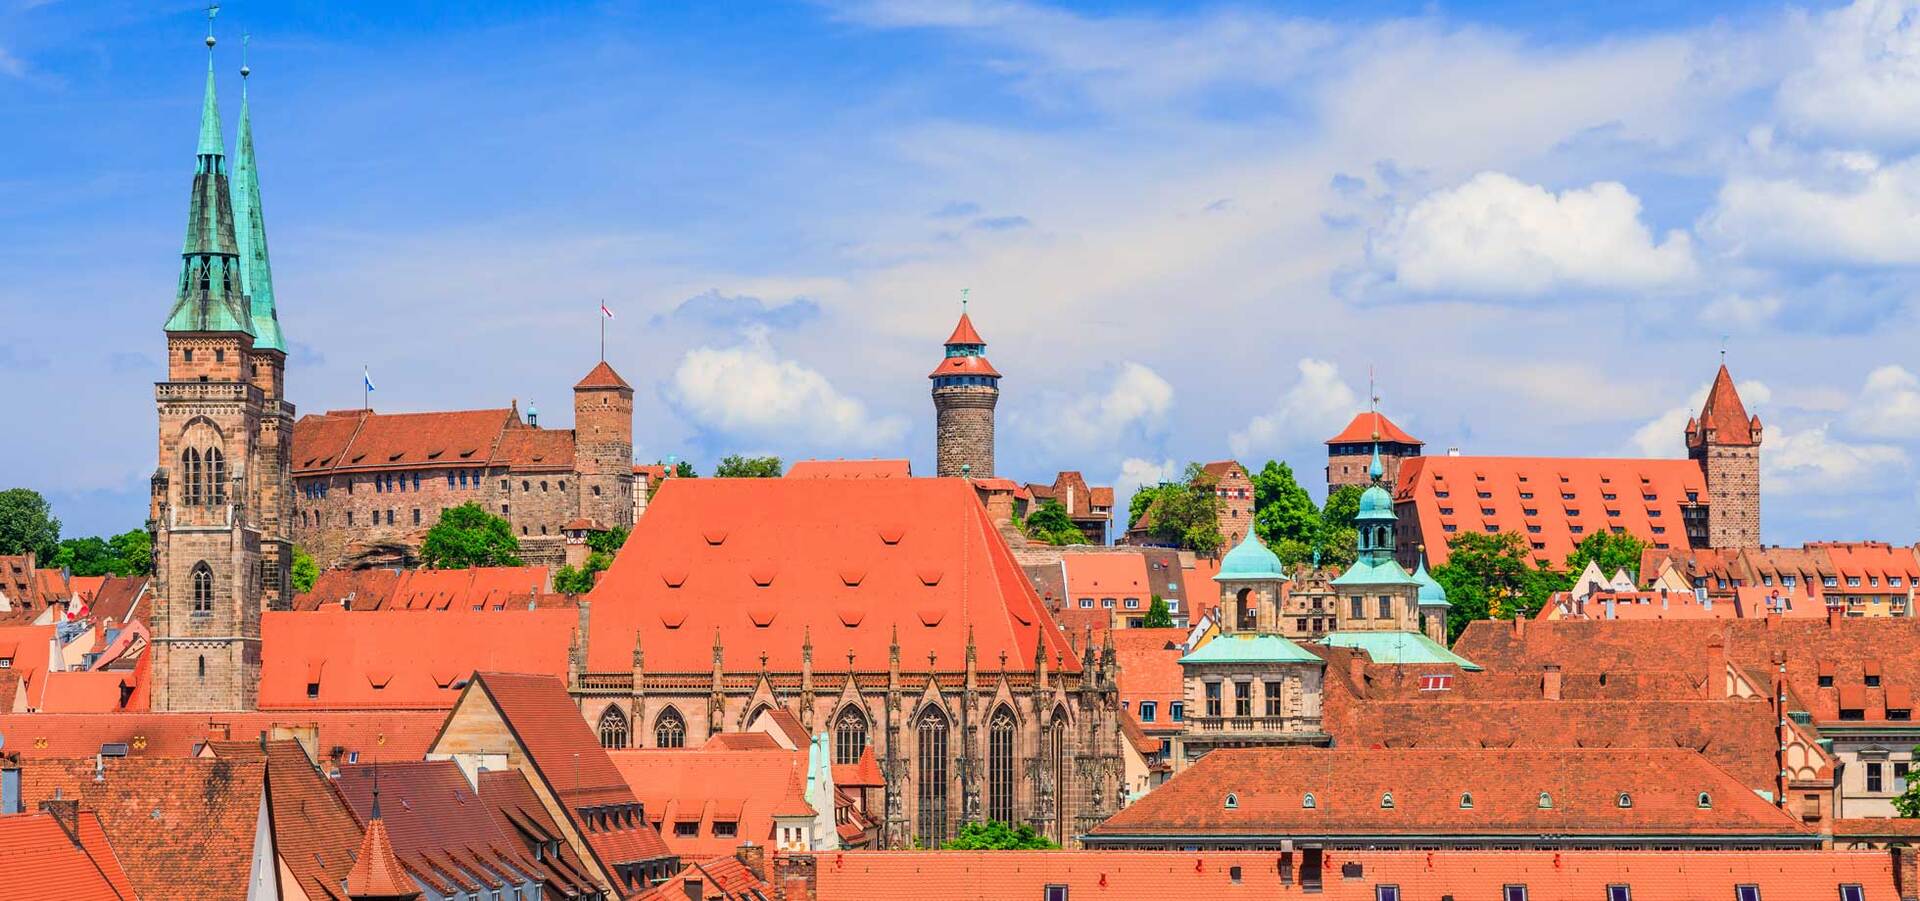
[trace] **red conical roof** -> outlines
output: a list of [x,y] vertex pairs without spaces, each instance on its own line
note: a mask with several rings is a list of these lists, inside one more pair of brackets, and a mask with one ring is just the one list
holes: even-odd
[[357,860],[346,880],[347,895],[355,901],[390,901],[394,899],[417,899],[421,894],[409,878],[394,853],[383,821],[376,815],[368,824]]
[[963,312],[954,330],[945,343],[948,346],[960,344],[982,345],[986,343],[979,335],[971,322],[969,315]]
[[801,776],[797,759],[791,767],[785,795],[772,811],[770,815],[777,818],[792,817],[816,817],[816,811],[805,798],[804,780]]
[[1726,366],[1721,364],[1694,428],[1700,432],[1698,439],[1692,433],[1689,440],[1702,440],[1710,435],[1714,443],[1725,445],[1752,445],[1757,443],[1758,419],[1747,414]]
[[585,388],[623,388],[630,389],[631,387],[610,365],[603,360],[586,375],[575,387],[576,389]]

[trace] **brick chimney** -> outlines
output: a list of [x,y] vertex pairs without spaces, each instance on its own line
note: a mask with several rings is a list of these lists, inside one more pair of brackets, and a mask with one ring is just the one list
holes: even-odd
[[766,851],[764,847],[749,841],[736,849],[735,856],[755,877],[763,883],[769,883],[771,875],[767,868]]
[[1719,700],[1727,697],[1726,656],[1725,646],[1722,639],[1716,636],[1707,645],[1706,678],[1703,687],[1703,695],[1710,700]]
[[1827,621],[1830,629],[1837,629],[1842,618],[1844,618],[1844,608],[1837,605],[1830,604],[1827,609]]
[[774,860],[775,882],[775,901],[812,901],[817,891],[816,874],[816,857],[811,853],[778,854]]
[[1905,844],[1896,844],[1891,847],[1894,883],[1898,897],[1904,901],[1915,901],[1920,898],[1920,856],[1913,847]]
[[1514,620],[1513,636],[1516,638],[1524,639],[1525,635],[1526,622],[1527,618],[1523,616],[1517,616]]
[[56,793],[56,798],[40,802],[39,809],[43,812],[52,816],[76,847],[81,845],[78,833],[78,800],[59,798]]
[[1366,658],[1358,651],[1349,651],[1348,664],[1348,673],[1350,680],[1353,684],[1356,696],[1365,698],[1367,686],[1366,675]]
[[1561,667],[1556,664],[1546,664],[1544,668],[1542,684],[1543,696],[1545,700],[1558,701],[1562,699],[1562,674]]

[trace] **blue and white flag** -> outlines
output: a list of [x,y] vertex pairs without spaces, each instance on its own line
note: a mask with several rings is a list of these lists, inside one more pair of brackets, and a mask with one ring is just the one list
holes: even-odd
[[375,385],[371,380],[369,370],[363,367],[363,379],[365,390],[369,392],[375,390]]

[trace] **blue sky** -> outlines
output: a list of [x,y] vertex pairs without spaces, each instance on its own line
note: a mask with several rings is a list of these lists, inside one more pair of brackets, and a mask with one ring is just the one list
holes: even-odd
[[[812,456],[906,455],[931,471],[929,370],[966,286],[1003,384],[1001,471],[1039,481],[1065,467],[1126,489],[1196,459],[1289,460],[1311,485],[1326,437],[1364,404],[1371,367],[1388,412],[1437,452],[1671,456],[1725,344],[1734,374],[1767,426],[1764,532],[1768,541],[1871,537],[1912,543],[1920,529],[1920,302],[1920,36],[1915,5],[1348,3],[1339,6],[871,2],[809,4],[227,3],[215,62],[232,141],[241,30],[249,31],[257,147],[295,402],[305,412],[357,405],[363,364],[389,411],[538,403],[546,425],[568,424],[568,386],[595,362],[598,300],[615,308],[609,358],[638,388],[637,453],[710,463],[730,451]],[[153,456],[151,397],[187,193],[203,66],[204,13],[193,3],[0,0],[0,134],[0,200],[0,369],[20,425],[0,447],[0,481],[47,492],[72,534],[119,531],[141,522]]]

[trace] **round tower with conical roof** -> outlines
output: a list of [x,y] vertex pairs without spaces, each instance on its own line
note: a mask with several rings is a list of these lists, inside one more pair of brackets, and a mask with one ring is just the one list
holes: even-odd
[[975,329],[965,310],[945,345],[945,357],[930,375],[936,415],[936,475],[943,477],[993,478],[994,474],[994,411],[998,401],[1000,375],[984,356],[985,343]]

